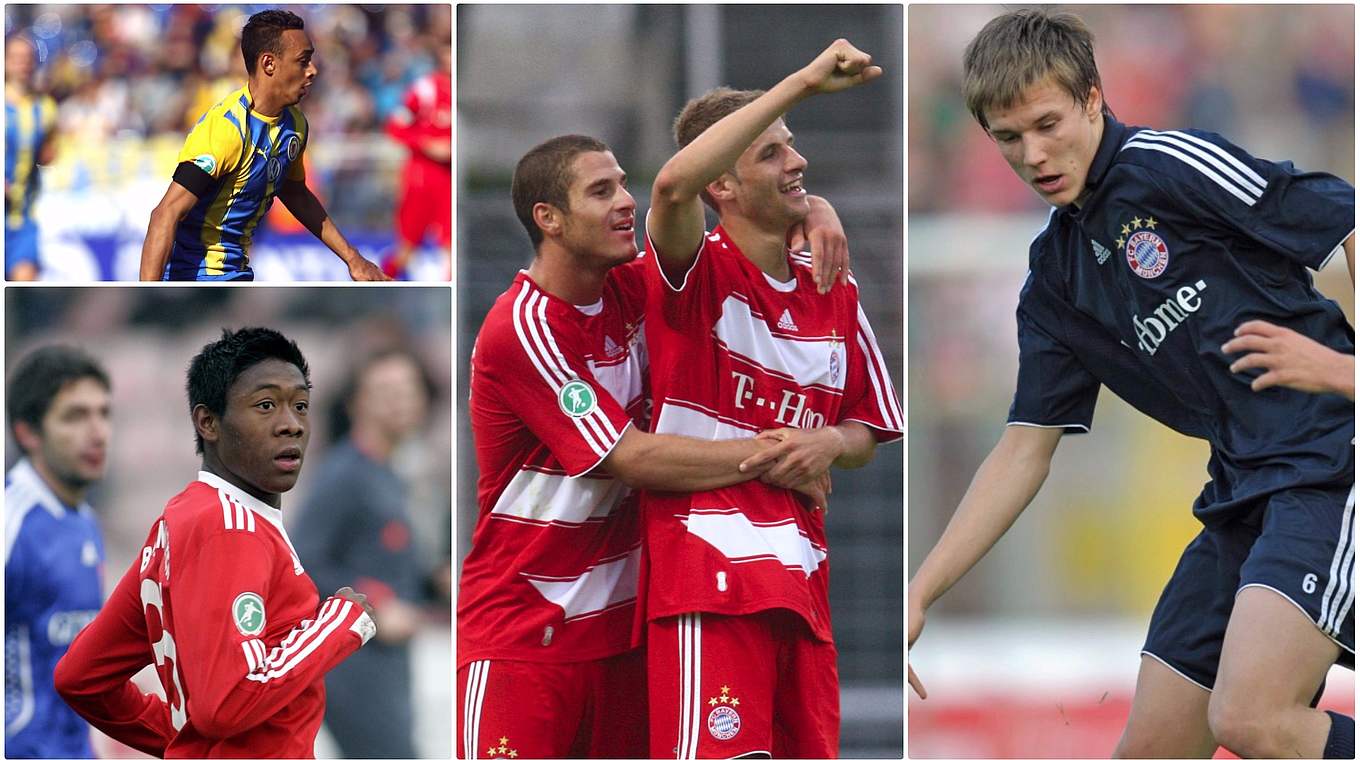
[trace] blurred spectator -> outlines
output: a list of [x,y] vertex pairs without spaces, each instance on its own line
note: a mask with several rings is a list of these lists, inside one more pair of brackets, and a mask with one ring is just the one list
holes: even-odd
[[400,446],[417,432],[425,421],[431,386],[415,356],[388,350],[360,363],[337,400],[332,415],[332,433],[344,437],[321,466],[319,484],[302,507],[295,543],[300,558],[321,588],[350,586],[367,595],[376,612],[378,637],[327,674],[327,728],[347,757],[416,757],[412,736],[412,681],[409,641],[418,632],[424,613],[420,606],[431,581],[431,572],[418,555],[408,511],[408,489],[390,463]]

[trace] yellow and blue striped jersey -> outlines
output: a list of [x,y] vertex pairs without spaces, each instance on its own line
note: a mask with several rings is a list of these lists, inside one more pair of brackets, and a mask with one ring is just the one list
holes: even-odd
[[248,89],[244,85],[213,106],[202,116],[188,136],[178,158],[178,163],[191,162],[212,178],[212,182],[186,217],[178,224],[164,280],[221,280],[254,278],[249,265],[249,247],[254,230],[271,205],[282,180],[305,180],[302,159],[308,137],[308,124],[300,109],[292,105],[273,118],[252,111]]
[[31,221],[32,206],[39,189],[38,154],[44,141],[51,135],[56,123],[56,104],[49,95],[27,95],[14,100],[6,99],[5,208],[6,230],[19,230]]

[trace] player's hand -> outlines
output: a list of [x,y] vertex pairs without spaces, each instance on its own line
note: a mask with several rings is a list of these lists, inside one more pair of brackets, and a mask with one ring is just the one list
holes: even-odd
[[825,470],[821,475],[805,481],[788,486],[772,483],[771,485],[788,488],[804,497],[811,506],[813,512],[821,511],[826,512],[829,507],[829,496],[832,491],[832,482],[830,472]]
[[872,56],[859,50],[843,38],[837,40],[800,71],[799,75],[806,90],[817,93],[833,93],[872,81],[882,75],[882,68],[872,64]]
[[351,279],[355,281],[388,281],[392,280],[377,265],[361,256],[356,256],[348,263],[348,268]]
[[1335,392],[1354,397],[1354,357],[1331,349],[1291,329],[1258,320],[1244,322],[1235,330],[1234,337],[1221,347],[1225,354],[1247,352],[1230,365],[1229,370],[1236,373],[1252,369],[1265,369],[1251,383],[1252,390],[1257,391],[1276,386],[1283,386],[1311,393]]
[[811,430],[788,428],[763,431],[757,438],[765,440],[774,439],[778,443],[753,455],[739,465],[739,470],[743,472],[763,466],[772,461],[777,463],[761,477],[763,481],[771,483],[802,483],[829,469],[833,462],[844,453],[845,443],[843,433],[834,427],[823,427]]
[[[911,598],[909,593],[908,598],[908,650],[912,646],[921,633],[925,620],[925,610]],[[908,661],[909,674],[909,684],[915,693],[923,700],[927,697],[926,690]]]
[[374,609],[368,601],[366,595],[356,591],[351,587],[345,586],[336,591],[333,596],[351,601],[362,606],[366,613],[376,622],[376,617]]
[[790,230],[789,249],[802,250],[806,244],[811,243],[812,268],[814,279],[820,294],[828,293],[838,279],[843,284],[848,283],[849,271],[848,241],[843,227],[833,207],[824,198],[809,195],[808,200],[810,209],[806,218]]

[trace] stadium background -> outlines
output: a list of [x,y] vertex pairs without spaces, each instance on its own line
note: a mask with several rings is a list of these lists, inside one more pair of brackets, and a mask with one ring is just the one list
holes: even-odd
[[[809,61],[840,35],[872,54],[885,69],[883,80],[863,89],[812,100],[795,108],[787,119],[809,164],[807,188],[833,202],[846,228],[862,300],[890,368],[902,367],[902,91],[902,6],[636,6],[459,5],[457,23],[458,222],[457,247],[459,388],[466,388],[468,361],[475,336],[491,303],[532,258],[532,248],[511,207],[509,184],[516,160],[531,147],[552,136],[574,132],[598,136],[614,147],[643,220],[654,175],[675,150],[669,125],[687,99],[721,83],[740,88],[768,87]],[[831,555],[831,599],[842,687],[842,752],[847,757],[901,756],[903,707],[902,448],[883,446],[873,464],[861,471],[837,473],[827,529]],[[469,430],[459,426],[457,558],[466,554],[476,517],[476,469]],[[459,393],[459,419],[465,419],[466,393]],[[900,394],[903,374],[892,373]]]
[[[408,349],[421,360],[437,389],[429,404],[428,427],[394,453],[392,465],[408,485],[413,539],[429,567],[448,573],[450,506],[450,393],[451,309],[449,288],[273,288],[258,286],[242,288],[62,288],[9,286],[5,290],[5,365],[8,373],[18,358],[38,345],[57,342],[80,346],[102,362],[112,382],[112,433],[106,478],[92,490],[89,500],[99,517],[106,545],[105,592],[111,590],[133,560],[165,503],[195,477],[198,468],[184,387],[188,362],[205,344],[219,338],[222,327],[271,326],[297,342],[309,364],[313,383],[312,408],[324,413],[338,394],[353,363],[372,352],[391,347]],[[448,598],[427,607],[422,629],[411,643],[415,718],[414,744],[423,757],[452,757],[452,656]],[[314,415],[307,464],[296,488],[284,497],[284,523],[291,528],[331,445],[325,413]],[[95,753],[101,757],[140,757],[96,733]],[[317,744],[318,757],[336,757],[336,749],[324,730]],[[160,690],[150,666],[135,679],[147,692]],[[17,444],[7,435],[5,467],[9,468],[19,456]]]
[[[44,169],[35,214],[41,233],[44,279],[62,281],[135,280],[150,213],[166,191],[186,135],[206,109],[247,81],[238,35],[247,17],[261,9],[284,8],[302,16],[315,47],[319,77],[301,106],[312,131],[305,157],[308,183],[347,238],[370,260],[377,260],[395,244],[394,217],[400,171],[408,151],[383,133],[383,125],[411,82],[434,68],[436,47],[451,44],[450,5],[5,5],[5,34],[26,33],[37,45],[36,87],[57,100],[59,136],[55,163]],[[258,280],[349,280],[343,263],[276,202],[262,223],[250,255]],[[412,279],[447,280],[442,257],[426,242],[412,264]]]
[[[1205,478],[1207,447],[1148,420],[1108,393],[1102,393],[1091,434],[1062,444],[1043,492],[997,547],[929,612],[927,625],[910,658],[930,693],[929,700],[909,699],[908,745],[911,757],[1107,757],[1123,729],[1150,612],[1180,553],[1199,529],[1188,508]],[[1010,6],[912,6],[908,14],[909,483],[908,571],[914,572],[940,534],[978,465],[1002,432],[1014,385],[1016,355],[1014,308],[1026,270],[1028,242],[1044,223],[1047,206],[1019,180],[961,104],[961,52],[978,29]],[[1112,6],[1070,7],[1092,27],[1107,100],[1121,121],[1164,129],[1192,126],[1221,133],[1256,155],[1336,174],[1354,183],[1354,6]],[[1317,279],[1318,287],[1354,313],[1344,257],[1338,256]],[[1353,715],[1354,673],[1334,667],[1323,704]]]

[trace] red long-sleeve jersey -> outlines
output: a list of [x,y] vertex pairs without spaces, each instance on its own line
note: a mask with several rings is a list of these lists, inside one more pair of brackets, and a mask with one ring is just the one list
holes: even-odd
[[[164,757],[309,757],[325,710],[324,674],[374,635],[375,625],[359,604],[334,596],[320,603],[316,587],[304,571],[283,528],[280,512],[210,473],[200,472],[198,479],[170,501],[150,531],[144,547],[93,622],[78,635],[55,670],[56,688],[78,714],[112,738],[145,752]],[[142,694],[128,679],[153,662],[168,699]]]

